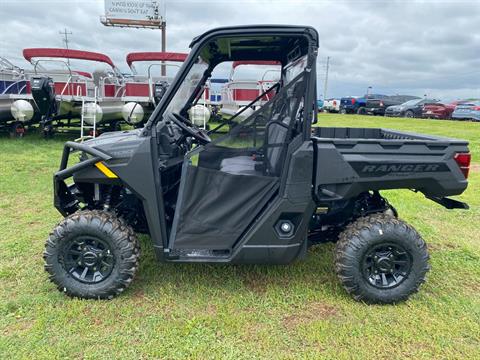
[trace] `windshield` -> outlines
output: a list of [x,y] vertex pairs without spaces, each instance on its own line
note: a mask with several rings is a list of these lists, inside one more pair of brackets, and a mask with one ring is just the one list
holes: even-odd
[[199,57],[196,62],[191,68],[179,88],[176,92],[172,100],[168,106],[166,110],[167,114],[175,113],[179,113],[185,105],[185,103],[191,96],[193,92],[201,80],[205,72],[208,68],[208,64]]

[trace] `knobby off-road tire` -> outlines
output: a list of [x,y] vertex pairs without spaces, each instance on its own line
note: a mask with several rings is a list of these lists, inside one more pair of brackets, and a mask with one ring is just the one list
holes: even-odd
[[348,225],[340,235],[335,250],[335,269],[338,277],[346,290],[355,300],[370,303],[388,304],[404,301],[412,294],[418,291],[419,287],[425,280],[425,276],[429,269],[428,261],[429,257],[425,242],[414,228],[402,221],[388,214],[380,213],[363,217]]
[[56,284],[59,290],[70,296],[89,299],[110,299],[124,291],[132,281],[138,268],[140,252],[139,242],[132,228],[114,214],[103,211],[80,211],[67,217],[56,226],[47,240],[44,253],[45,267],[51,281]]

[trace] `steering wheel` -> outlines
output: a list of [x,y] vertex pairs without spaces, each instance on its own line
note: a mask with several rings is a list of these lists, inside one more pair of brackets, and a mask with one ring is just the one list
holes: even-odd
[[201,145],[206,145],[212,141],[207,132],[199,128],[186,118],[181,115],[177,113],[172,113],[172,117],[171,115],[170,118],[176,125],[180,127],[180,129],[189,136],[193,137]]

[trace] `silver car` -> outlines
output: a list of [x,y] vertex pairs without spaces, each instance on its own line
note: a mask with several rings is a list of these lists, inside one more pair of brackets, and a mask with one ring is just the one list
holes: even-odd
[[452,118],[455,119],[467,119],[476,121],[480,121],[480,101],[472,101],[470,102],[469,102],[457,105],[453,113],[452,114]]

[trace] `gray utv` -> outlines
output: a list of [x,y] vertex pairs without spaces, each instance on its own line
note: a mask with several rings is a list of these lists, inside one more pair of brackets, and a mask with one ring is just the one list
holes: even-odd
[[[159,262],[252,263],[286,264],[306,256],[309,245],[330,241],[336,242],[335,269],[346,290],[357,300],[373,303],[392,303],[404,300],[417,291],[429,268],[427,248],[424,241],[414,228],[397,218],[397,211],[378,191],[385,189],[412,189],[447,208],[469,208],[466,204],[447,197],[460,194],[466,189],[470,158],[466,141],[380,129],[310,127],[317,121],[316,90],[316,63],[318,47],[318,35],[314,28],[303,26],[261,26],[219,27],[192,40],[190,54],[143,129],[108,133],[82,143],[66,142],[59,171],[54,175],[54,205],[65,218],[54,229],[47,241],[44,256],[46,269],[58,289],[71,296],[100,299],[111,298],[123,292],[133,279],[138,268],[140,251],[136,233],[149,234]],[[240,61],[275,61],[281,64],[281,79],[246,107],[256,110],[241,122],[233,117],[207,132],[193,125],[189,118],[189,109],[201,99],[207,81],[218,64]],[[78,151],[80,162],[68,167],[69,155]]]

